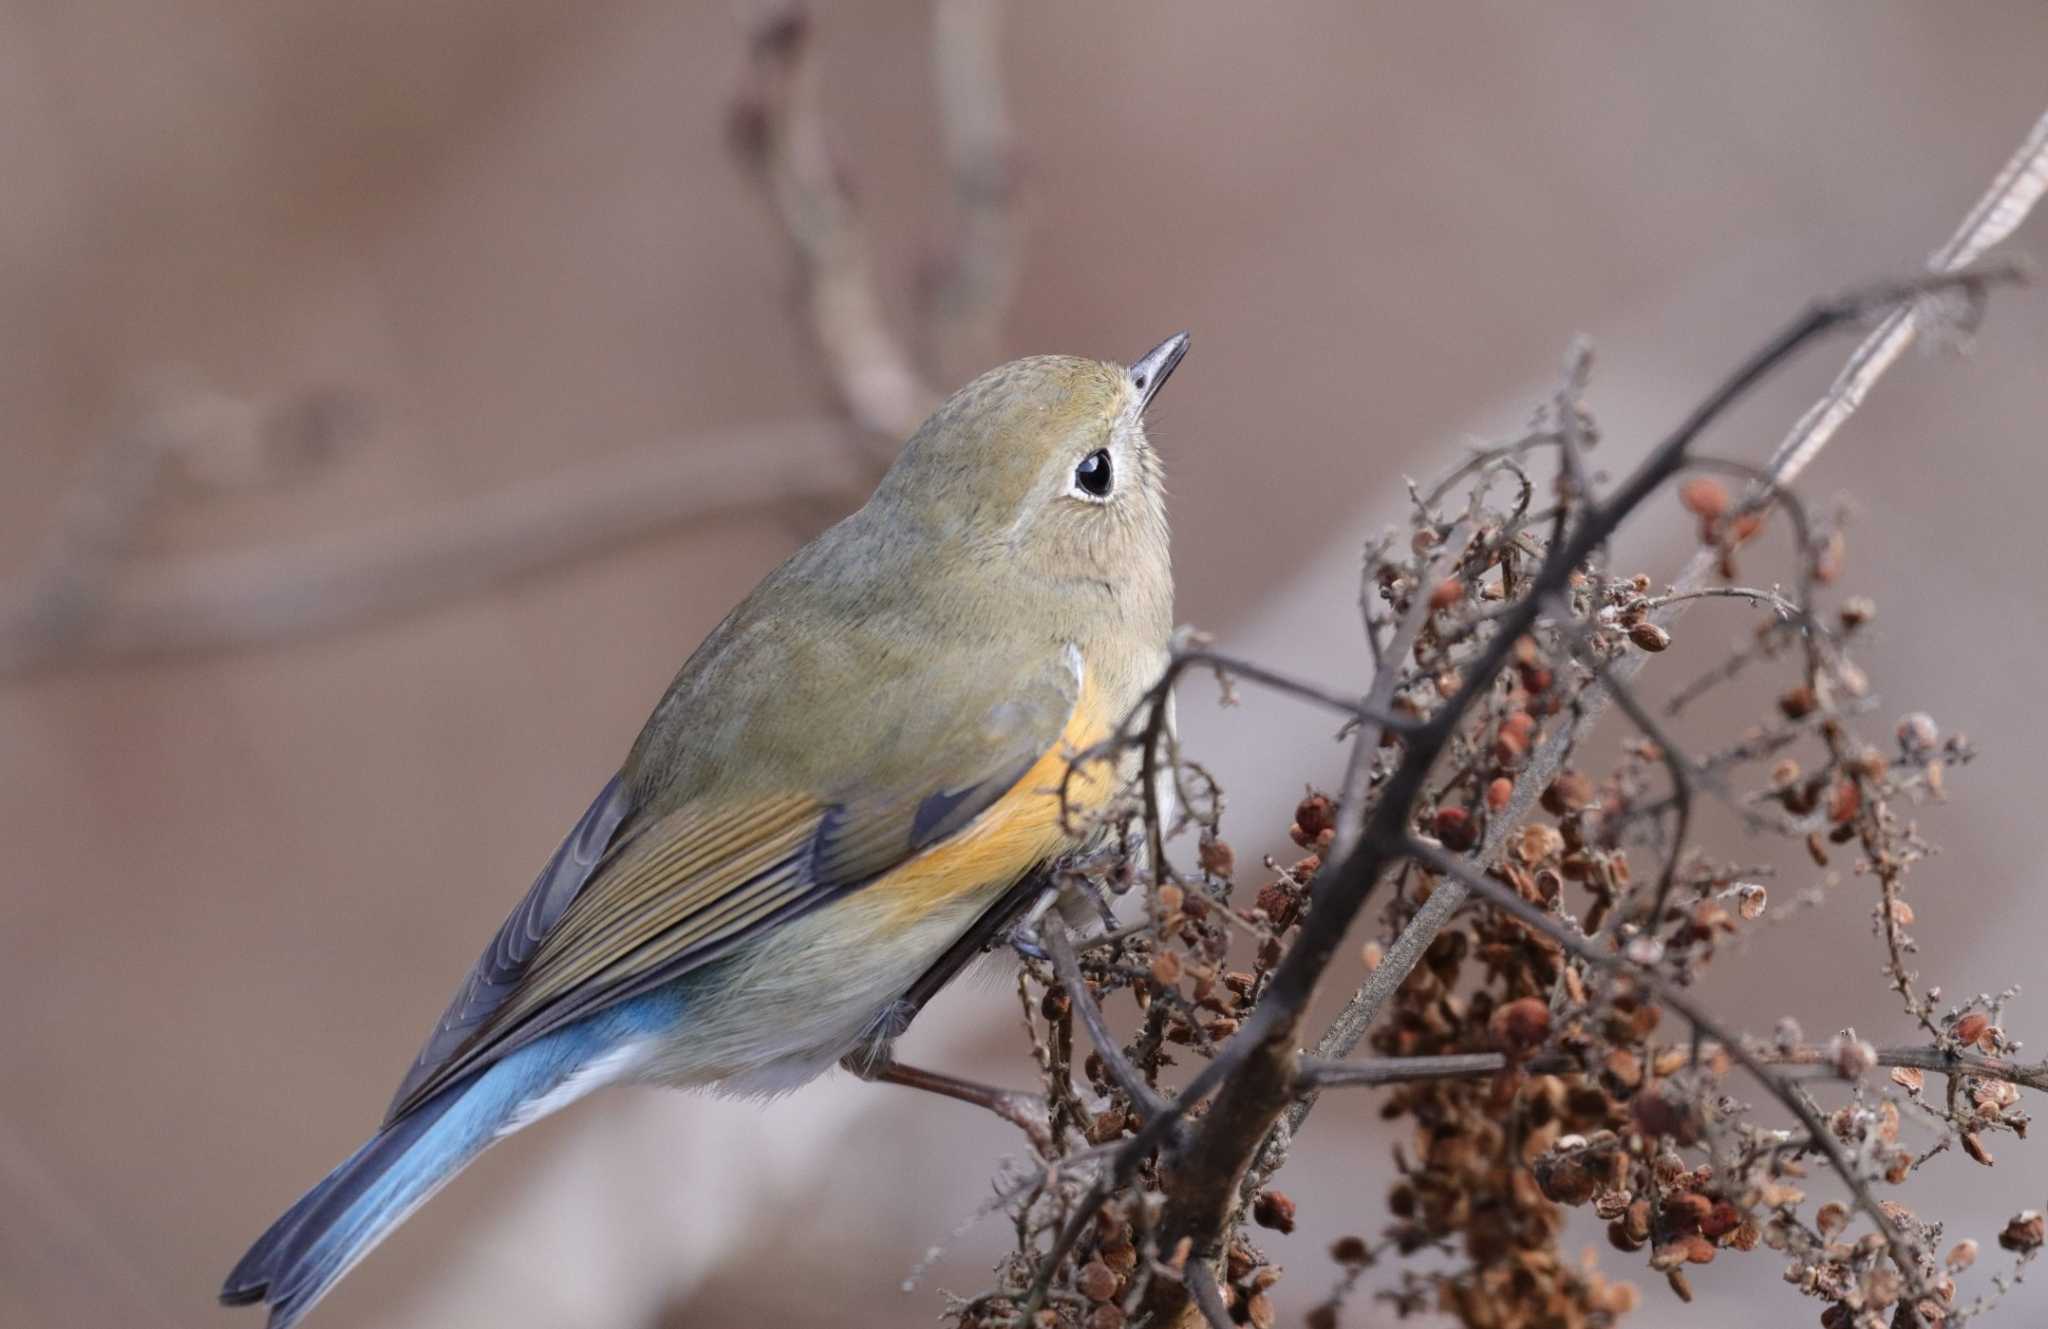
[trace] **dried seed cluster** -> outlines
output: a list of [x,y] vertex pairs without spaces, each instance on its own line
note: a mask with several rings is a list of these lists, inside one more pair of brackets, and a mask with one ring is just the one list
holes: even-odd
[[[1946,1152],[1991,1165],[1990,1135],[2028,1132],[2020,1085],[2048,1082],[2005,1029],[2010,990],[1949,1003],[1915,974],[1909,878],[1930,852],[1913,819],[1972,750],[1925,713],[1906,714],[1880,743],[1863,734],[1872,689],[1851,653],[1878,614],[1868,597],[1848,597],[1824,615],[1814,597],[1846,574],[1841,521],[1818,522],[1785,495],[1739,498],[1711,476],[1686,479],[1677,496],[1724,582],[1679,591],[1592,561],[1534,583],[1554,540],[1584,518],[1592,424],[1567,391],[1524,440],[1477,455],[1434,491],[1415,490],[1411,527],[1368,548],[1363,597],[1379,663],[1369,722],[1378,736],[1353,772],[1354,794],[1370,817],[1416,742],[1441,743],[1420,788],[1398,811],[1409,836],[1468,859],[1476,883],[1409,854],[1377,884],[1380,926],[1360,947],[1358,979],[1398,978],[1366,1032],[1366,1052],[1396,1067],[1376,1092],[1379,1115],[1402,1131],[1383,1213],[1308,1215],[1281,1187],[1292,1146],[1284,1125],[1265,1134],[1234,1186],[1218,1243],[1162,1239],[1160,1218],[1187,1162],[1172,1147],[1132,1153],[1148,1112],[1096,1051],[1074,1059],[1075,1001],[1114,1011],[1131,1031],[1120,1055],[1160,1102],[1257,1018],[1343,847],[1337,797],[1310,789],[1286,829],[1295,851],[1251,871],[1223,835],[1215,783],[1167,745],[1161,767],[1195,791],[1193,871],[1175,870],[1168,826],[1143,825],[1150,863],[1127,854],[1101,876],[1112,895],[1144,883],[1148,918],[1081,956],[1082,993],[1031,959],[1020,987],[1052,1126],[1039,1163],[1011,1180],[1017,1244],[992,1291],[952,1308],[961,1329],[1022,1325],[1114,1329],[1144,1320],[1157,1292],[1207,1268],[1233,1324],[1272,1325],[1280,1268],[1261,1248],[1324,1223],[1374,1231],[1329,1245],[1337,1283],[1308,1316],[1312,1329],[1336,1329],[1357,1289],[1397,1258],[1372,1291],[1398,1314],[1443,1314],[1472,1329],[1611,1326],[1646,1295],[1562,1247],[1567,1209],[1591,1208],[1613,1248],[1650,1275],[1651,1296],[1691,1299],[1690,1273],[1747,1253],[1815,1302],[1828,1329],[1958,1325],[1991,1307],[2048,1239],[2040,1213],[2020,1212],[1996,1237],[2012,1264],[1967,1302],[1958,1281],[1980,1276],[1977,1242],[1951,1240],[1899,1198],[1920,1168]],[[1861,889],[1896,1008],[1869,1021],[1909,1046],[1885,1050],[1852,1030],[1810,1041],[1788,1017],[1768,1040],[1717,1031],[1688,995],[1708,965],[1741,961],[1750,932]],[[1737,555],[1783,512],[1796,514],[1793,588],[1736,586]],[[1682,749],[1672,731],[1705,695],[1751,687],[1753,721]],[[1755,631],[1725,654],[1720,632],[1672,629],[1674,610],[1695,600],[1754,615]],[[1468,901],[1411,945],[1438,891],[1474,892],[1489,880],[1543,923]],[[1718,803],[1748,835],[1737,859],[1720,856],[1696,835],[1695,807]],[[1618,742],[1584,721],[1610,695],[1630,733]],[[1545,450],[1560,458],[1548,509],[1526,463]],[[1673,687],[1655,704],[1627,680],[1644,664]],[[1534,601],[1543,611],[1498,634],[1506,609]],[[1199,1126],[1218,1096],[1186,1110]]]

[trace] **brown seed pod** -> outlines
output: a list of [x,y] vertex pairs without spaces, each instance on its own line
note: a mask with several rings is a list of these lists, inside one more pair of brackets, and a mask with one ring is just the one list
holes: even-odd
[[1586,775],[1574,770],[1564,770],[1557,776],[1543,794],[1542,803],[1545,809],[1554,815],[1562,816],[1579,811],[1592,805],[1596,797],[1595,785]]
[[1975,1046],[1988,1050],[1994,1045],[1988,1037],[1993,1029],[1990,1017],[1983,1012],[1973,1011],[1960,1016],[1951,1027],[1952,1036],[1965,1048]]
[[1094,1302],[1105,1302],[1116,1294],[1119,1278],[1108,1266],[1098,1260],[1087,1263],[1076,1273],[1075,1288],[1085,1297]]
[[1853,780],[1843,779],[1835,783],[1830,794],[1828,806],[1828,815],[1831,822],[1839,825],[1849,822],[1861,807],[1861,795],[1859,786]]
[[2048,1221],[2039,1210],[2027,1210],[2015,1215],[2000,1233],[1999,1244],[2006,1250],[2021,1253],[2029,1253],[2039,1249],[2048,1239]]
[[1729,498],[1726,488],[1719,480],[1709,476],[1694,476],[1685,481],[1679,491],[1680,501],[1686,510],[1706,522],[1716,521],[1728,510]]
[[1263,1190],[1256,1196],[1253,1206],[1253,1218],[1259,1225],[1285,1233],[1291,1233],[1295,1226],[1295,1203],[1281,1191]]
[[1630,640],[1639,648],[1648,652],[1661,652],[1669,647],[1672,641],[1669,631],[1654,623],[1646,620],[1637,623],[1629,629]]
[[1303,848],[1316,849],[1329,842],[1321,837],[1327,832],[1334,836],[1335,822],[1335,805],[1327,795],[1312,791],[1297,806],[1290,835]]
[[1532,866],[1547,862],[1564,852],[1565,845],[1563,837],[1557,829],[1545,823],[1533,822],[1524,826],[1514,839],[1514,853],[1521,861]]
[[1791,719],[1800,719],[1812,713],[1818,705],[1817,699],[1812,689],[1804,685],[1799,685],[1789,690],[1780,697],[1778,703],[1781,712]]
[[1354,1235],[1340,1237],[1330,1246],[1330,1258],[1338,1264],[1363,1266],[1371,1260],[1369,1245],[1361,1238]]
[[1512,1058],[1520,1059],[1541,1047],[1548,1036],[1550,1028],[1550,1014],[1546,1001],[1537,997],[1524,997],[1504,1004],[1494,1010],[1488,1024],[1488,1031],[1493,1043]]
[[1713,1202],[1707,1197],[1695,1192],[1682,1192],[1666,1196],[1662,1206],[1663,1216],[1668,1227],[1674,1232],[1688,1232],[1698,1229],[1705,1221],[1712,1211]]
[[1461,807],[1440,807],[1433,816],[1431,824],[1436,837],[1446,848],[1461,852],[1472,847],[1477,842],[1477,828],[1468,813]]

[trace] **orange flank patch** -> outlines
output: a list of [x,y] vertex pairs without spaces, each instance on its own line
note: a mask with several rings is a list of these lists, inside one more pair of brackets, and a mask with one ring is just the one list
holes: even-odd
[[[991,894],[1016,882],[1030,869],[1074,843],[1066,825],[1080,827],[1117,792],[1113,770],[1105,761],[1091,761],[1066,778],[1071,759],[1108,736],[1116,720],[1101,713],[1093,687],[1088,687],[1076,705],[1060,738],[1005,794],[958,833],[884,875],[861,892],[862,899],[876,903],[891,920],[908,920],[962,895]],[[1067,818],[1062,819],[1061,786],[1065,779]]]

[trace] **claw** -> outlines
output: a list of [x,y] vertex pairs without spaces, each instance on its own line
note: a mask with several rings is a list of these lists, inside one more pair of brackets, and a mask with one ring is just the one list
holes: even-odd
[[1050,957],[1037,940],[1037,923],[1058,899],[1057,889],[1048,889],[1042,894],[1025,915],[1012,929],[1008,937],[1008,945],[1028,960],[1049,961]]

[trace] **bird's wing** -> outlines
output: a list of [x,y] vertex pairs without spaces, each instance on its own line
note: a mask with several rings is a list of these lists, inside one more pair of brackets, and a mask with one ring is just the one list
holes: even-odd
[[[940,727],[939,742],[910,763],[902,752],[878,752],[856,793],[827,800],[809,792],[698,797],[655,817],[636,813],[627,782],[616,778],[592,805],[492,942],[431,1034],[392,1102],[386,1124],[404,1116],[444,1086],[555,1028],[660,985],[724,953],[741,940],[856,889],[958,835],[980,818],[1029,801],[1036,834],[1011,837],[1018,862],[1000,866],[1021,876],[1043,856],[1059,817],[1058,787],[1070,757],[1104,733],[1075,668],[1063,660],[990,707],[976,703],[960,723]],[[1089,803],[1106,796],[1107,779],[1091,779]]]

